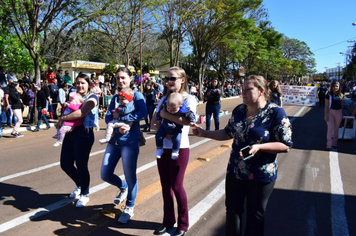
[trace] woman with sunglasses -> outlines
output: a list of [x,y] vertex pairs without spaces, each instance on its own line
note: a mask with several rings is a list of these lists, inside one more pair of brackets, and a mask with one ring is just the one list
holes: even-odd
[[167,135],[164,139],[163,147],[164,151],[160,159],[157,159],[157,163],[162,189],[162,193],[164,204],[164,213],[162,225],[154,231],[154,235],[160,235],[165,233],[168,229],[173,227],[176,221],[174,206],[174,194],[177,201],[178,209],[178,226],[173,236],[180,236],[185,234],[189,227],[187,197],[183,186],[183,182],[186,168],[189,160],[189,140],[188,136],[189,130],[189,123],[188,119],[171,114],[165,109],[161,109],[166,99],[171,93],[176,92],[181,94],[188,108],[196,115],[197,103],[196,97],[188,94],[188,87],[187,78],[184,70],[179,67],[171,67],[166,78],[167,94],[160,101],[152,118],[151,125],[152,128],[157,131],[160,127],[160,123],[157,119],[157,111],[163,119],[167,119],[183,126],[181,138],[181,145],[179,151],[179,157],[176,161],[171,158],[172,150],[172,143],[170,135]]
[[[117,119],[124,123],[133,122],[131,127],[125,125],[115,129],[113,134],[106,148],[101,167],[101,179],[115,186],[120,190],[114,201],[115,204],[120,204],[124,202],[127,197],[126,204],[123,212],[120,216],[118,220],[119,223],[127,223],[134,215],[134,207],[138,189],[138,183],[136,173],[140,144],[139,122],[147,116],[147,109],[145,103],[144,96],[135,90],[133,96],[134,111],[125,116],[118,117],[124,109],[117,109],[120,104],[120,96],[123,96],[123,93],[116,94],[111,100],[105,119],[106,124],[113,120]],[[116,83],[120,91],[126,90],[130,88],[133,89],[134,83],[134,78],[130,70],[125,67],[120,67],[116,73]],[[114,174],[116,166],[121,158],[126,182],[118,176]]]

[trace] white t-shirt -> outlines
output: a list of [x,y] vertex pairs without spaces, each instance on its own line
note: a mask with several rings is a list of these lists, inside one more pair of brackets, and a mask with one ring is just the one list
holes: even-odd
[[[197,106],[198,104],[196,99],[195,96],[189,94],[185,92],[182,94],[183,100],[184,101],[185,101],[188,108],[195,114],[197,114]],[[180,148],[189,148],[189,135],[188,137],[190,126],[188,125],[184,125],[182,129],[181,141],[181,145]],[[164,138],[163,143],[163,148],[166,149],[172,149],[172,141],[166,138]],[[165,100],[166,96],[160,100],[160,101],[155,111],[158,112],[160,107],[161,103]]]
[[99,75],[98,78],[98,80],[102,83],[106,82],[105,81],[105,77],[103,75]]

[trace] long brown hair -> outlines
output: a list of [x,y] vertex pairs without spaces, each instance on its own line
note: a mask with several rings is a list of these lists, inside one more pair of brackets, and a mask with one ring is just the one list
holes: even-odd
[[[342,99],[343,98],[343,94],[341,92],[341,84],[337,81],[333,81],[330,86],[329,90],[329,94],[332,95],[336,95]],[[339,85],[339,89],[336,94],[334,93],[333,89],[334,85],[335,85],[337,84]]]
[[272,80],[269,84],[269,88],[271,93],[273,91],[272,86],[274,84],[276,84],[276,88],[275,89],[279,96],[282,96],[282,92],[280,88],[279,83],[277,80]]
[[[134,87],[135,82],[133,78],[132,80],[132,72],[126,67],[122,67],[118,68],[118,69],[115,74],[115,78],[116,78],[116,74],[119,72],[124,72],[128,74],[128,75],[131,79],[130,84],[130,88],[133,89]],[[118,90],[120,90],[119,86],[118,88],[117,86]]]
[[89,76],[83,73],[81,73],[76,77],[75,82],[76,83],[78,82],[76,81],[80,78],[85,80],[88,84],[88,90],[86,94],[84,95],[90,94],[88,93],[92,93],[92,81]]

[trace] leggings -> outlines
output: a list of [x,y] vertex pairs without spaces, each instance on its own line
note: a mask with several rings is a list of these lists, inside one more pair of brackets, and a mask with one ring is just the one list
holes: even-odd
[[244,210],[244,204],[246,199],[247,214],[245,236],[264,236],[264,217],[267,204],[274,187],[275,181],[264,183],[248,181],[239,180],[228,174],[226,176],[226,198],[225,202],[226,208],[226,236],[240,236],[242,227],[242,218]]
[[94,134],[92,128],[85,129],[83,125],[74,128],[72,132],[66,134],[63,142],[60,159],[61,168],[75,183],[77,187],[81,187],[81,195],[89,195],[89,187],[90,177],[88,167],[89,156],[92,146],[94,142]]
[[189,157],[189,148],[181,148],[179,151],[179,156],[178,160],[172,160],[171,157],[172,149],[164,149],[164,152],[161,158],[157,160],[158,169],[162,188],[162,192],[164,205],[164,210],[163,225],[168,228],[173,227],[176,221],[175,214],[174,199],[174,195],[177,201],[178,209],[178,224],[177,229],[187,231],[189,227],[189,223],[187,198],[185,190],[183,184],[185,172],[188,163]]

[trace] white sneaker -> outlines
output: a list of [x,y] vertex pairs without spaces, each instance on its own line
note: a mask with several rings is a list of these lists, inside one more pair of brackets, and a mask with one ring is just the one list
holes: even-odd
[[88,195],[80,195],[80,197],[76,204],[76,207],[83,207],[89,202],[89,198]]
[[124,191],[120,191],[120,192],[116,197],[114,200],[114,204],[119,204],[123,203],[126,198],[127,198],[128,193],[128,189],[127,187]]
[[120,216],[118,220],[119,223],[127,223],[134,215],[134,207],[131,207],[125,206],[125,208],[121,215]]
[[53,145],[54,147],[58,147],[58,146],[62,145],[62,142],[56,141]]
[[163,149],[157,149],[156,156],[157,159],[160,159],[164,151]]
[[80,187],[76,187],[74,191],[69,195],[69,198],[75,199],[79,199],[80,195],[81,189]]
[[179,152],[172,152],[171,157],[173,160],[177,160],[179,156]]
[[105,138],[103,138],[99,140],[99,143],[102,144],[109,142],[110,141]]

